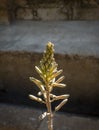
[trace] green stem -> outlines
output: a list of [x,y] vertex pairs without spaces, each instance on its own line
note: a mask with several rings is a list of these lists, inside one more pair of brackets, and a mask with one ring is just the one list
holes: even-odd
[[53,115],[51,107],[50,97],[50,93],[51,92],[47,91],[47,98],[46,103],[48,116],[48,130],[53,130]]

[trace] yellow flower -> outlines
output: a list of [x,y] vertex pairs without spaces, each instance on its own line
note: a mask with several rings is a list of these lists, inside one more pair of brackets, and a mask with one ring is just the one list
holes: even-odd
[[64,76],[60,77],[57,81],[55,81],[56,77],[58,77],[62,72],[62,70],[57,70],[57,67],[58,65],[55,60],[54,55],[54,44],[50,42],[49,41],[46,47],[46,49],[43,54],[43,58],[41,59],[40,64],[39,66],[35,66],[35,68],[37,72],[40,76],[42,78],[43,82],[41,82],[36,79],[32,77],[32,81],[41,89],[42,92],[42,89],[49,90],[50,92],[52,91],[54,87],[64,87],[67,85],[59,83],[64,79]]

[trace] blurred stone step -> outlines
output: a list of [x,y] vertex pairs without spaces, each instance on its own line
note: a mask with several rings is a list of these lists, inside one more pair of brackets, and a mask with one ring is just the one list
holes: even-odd
[[[32,107],[31,108],[29,107],[20,105],[20,106],[8,104],[0,104],[0,130],[33,130],[47,130],[47,123],[46,119],[42,121],[41,121],[37,118],[41,115],[42,111],[41,109],[36,109]],[[91,117],[84,117],[79,115],[79,116],[71,114],[57,112],[54,118],[54,130],[99,130],[99,118]]]
[[[78,116],[70,114],[62,113],[58,113],[55,115],[54,122],[54,130],[99,130],[99,118],[86,117]],[[47,120],[45,119],[40,125],[39,129],[37,130],[48,130],[47,127]]]
[[0,130],[25,130],[23,129],[28,130],[37,130],[38,126],[39,128],[40,122],[38,118],[41,113],[41,110],[36,110],[35,108],[31,108],[24,106],[20,105],[20,106],[8,104],[0,104]]
[[8,26],[0,25],[0,50],[3,51],[19,51],[38,52],[42,52],[44,49],[47,42],[50,41],[54,43],[55,45],[55,52],[61,54],[77,55],[88,56],[92,56],[99,57],[99,43],[98,45],[99,37],[99,21],[72,21],[68,22],[64,21],[60,21],[54,22],[56,21],[50,22],[43,22],[23,21],[18,21]]

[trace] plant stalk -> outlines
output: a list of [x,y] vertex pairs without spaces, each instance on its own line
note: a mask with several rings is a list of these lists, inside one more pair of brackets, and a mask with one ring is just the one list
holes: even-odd
[[53,115],[51,106],[50,97],[50,93],[51,92],[47,91],[47,99],[46,103],[48,116],[48,130],[53,130]]

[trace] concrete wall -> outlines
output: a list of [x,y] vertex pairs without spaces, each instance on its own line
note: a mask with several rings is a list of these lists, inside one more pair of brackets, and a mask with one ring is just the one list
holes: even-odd
[[[58,94],[69,93],[70,97],[68,103],[61,109],[67,112],[71,112],[83,114],[99,115],[99,58],[89,57],[74,56],[62,55],[56,54],[55,56],[56,60],[59,65],[59,68],[61,68],[64,70],[63,74],[66,77],[64,81],[67,85],[68,86],[64,89],[57,89],[53,91],[58,95]],[[0,102],[12,103],[15,104],[39,106],[39,103],[37,103],[32,101],[28,98],[28,94],[34,94],[36,95],[39,90],[33,83],[29,81],[29,77],[32,76],[39,78],[39,77],[34,68],[35,65],[38,65],[41,58],[41,54],[37,53],[17,52],[0,52]],[[42,107],[44,107],[43,104]]]
[[50,2],[49,0],[44,0],[42,3],[42,0],[0,0],[0,23],[6,23],[8,24],[12,22],[10,21],[19,20],[99,20],[99,4],[98,0],[64,0],[54,0]]

